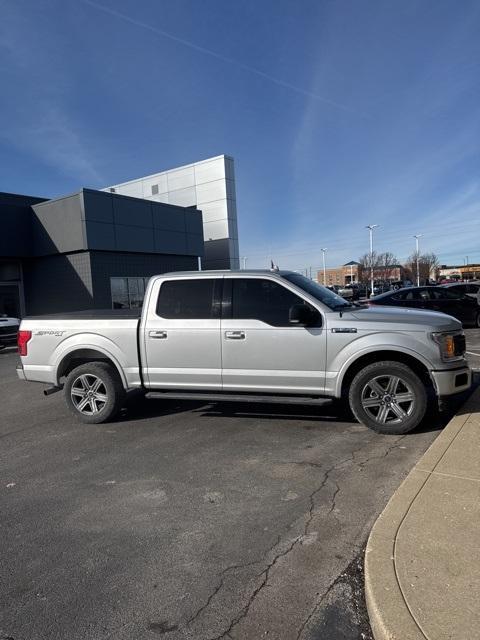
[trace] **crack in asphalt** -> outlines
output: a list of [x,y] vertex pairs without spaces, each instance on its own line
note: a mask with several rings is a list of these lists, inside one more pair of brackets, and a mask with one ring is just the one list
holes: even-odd
[[261,583],[253,592],[247,602],[247,603],[232,620],[228,628],[223,632],[220,635],[210,638],[210,640],[220,640],[228,636],[233,629],[241,620],[247,616],[250,608],[259,592],[265,587],[268,581],[270,570],[272,569],[279,559],[287,555],[301,539],[301,536],[297,536],[292,543],[288,546],[286,550],[281,553],[277,554],[264,570],[258,577],[264,576]]
[[207,599],[204,605],[203,605],[186,621],[185,626],[190,626],[202,613],[209,605],[215,596],[221,589],[223,587],[226,574],[231,571],[238,569],[243,569],[258,564],[263,561],[266,556],[280,543],[281,537],[279,534],[275,543],[266,550],[260,559],[245,563],[231,565],[225,568],[220,574],[221,578],[219,583]]
[[[277,554],[267,566],[256,578],[262,578],[261,584],[254,589],[247,602],[237,614],[232,618],[227,629],[218,635],[210,638],[209,640],[221,640],[225,638],[231,638],[230,632],[247,616],[252,605],[257,596],[268,583],[270,572],[280,559],[288,555],[308,534],[312,521],[315,516],[315,498],[325,487],[329,481],[334,483],[335,489],[330,500],[331,504],[326,516],[330,516],[336,507],[336,498],[341,489],[338,483],[329,477],[332,473],[342,468],[350,462],[354,462],[362,468],[372,460],[384,458],[389,455],[392,450],[398,448],[400,441],[408,435],[406,433],[396,440],[382,455],[369,457],[360,462],[356,462],[356,457],[370,442],[355,450],[346,458],[336,463],[325,471],[320,485],[309,494],[309,507],[302,535],[297,536],[285,550]],[[223,587],[225,575],[230,571],[247,567],[260,563],[276,547],[280,544],[281,536],[278,536],[277,542],[264,553],[262,559],[244,564],[230,566],[222,571],[220,581],[205,602],[190,619],[186,622],[186,626],[190,626],[208,607],[214,598]],[[327,588],[315,605],[307,618],[302,625],[297,636],[297,640],[322,602],[344,573],[345,568]],[[321,463],[305,461],[291,461],[292,464],[300,464],[322,468]]]
[[[296,640],[300,640],[301,635],[316,612],[330,592],[345,574],[345,573],[352,560],[328,586],[319,599],[317,599],[311,611],[299,629]],[[371,456],[357,465],[363,468],[366,464],[372,460],[384,458],[388,456],[392,451],[400,446],[400,442],[405,438],[407,434],[400,436],[381,456]],[[330,510],[327,515],[331,514],[336,506],[335,499],[340,490],[338,483],[335,480],[336,489],[332,497]],[[327,473],[327,474],[335,470],[347,461],[345,460],[332,467]],[[352,452],[351,460],[355,462],[355,456],[363,449],[361,448]],[[321,483],[324,487],[325,482]]]
[[399,443],[410,434],[404,434],[398,438],[392,446],[388,448],[384,454],[377,456],[372,456],[361,462],[357,463],[359,467],[363,468],[366,464],[372,460],[385,458],[395,449],[399,448],[400,444]]

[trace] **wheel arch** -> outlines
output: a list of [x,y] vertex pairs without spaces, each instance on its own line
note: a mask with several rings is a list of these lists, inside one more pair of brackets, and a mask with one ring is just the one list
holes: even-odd
[[382,349],[383,350],[374,351],[361,355],[348,365],[340,381],[340,395],[343,399],[347,395],[351,383],[357,373],[370,364],[388,360],[402,363],[410,367],[430,389],[435,390],[434,382],[426,365],[418,358],[413,355],[401,351]]
[[61,379],[67,376],[73,369],[82,364],[90,362],[101,362],[109,364],[116,370],[120,377],[123,387],[127,389],[127,383],[125,375],[122,368],[116,359],[109,353],[98,347],[83,347],[74,349],[63,355],[57,366],[56,371],[57,384],[61,384]]

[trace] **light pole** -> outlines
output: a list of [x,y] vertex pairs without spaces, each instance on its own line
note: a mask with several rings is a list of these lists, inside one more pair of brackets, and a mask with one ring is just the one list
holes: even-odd
[[327,250],[326,248],[322,248],[321,251],[322,251],[323,261],[323,285],[326,286],[326,269],[325,254]]
[[415,238],[416,242],[416,261],[417,281],[417,286],[420,286],[419,262],[419,239],[424,234],[419,234],[412,236]]
[[245,256],[242,258],[243,262],[243,270],[246,270],[247,257]]
[[366,228],[369,229],[370,239],[370,251],[371,273],[371,292],[370,297],[373,297],[374,293],[374,277],[373,254],[373,231],[374,229],[379,227],[379,225],[375,224],[373,225],[367,225]]

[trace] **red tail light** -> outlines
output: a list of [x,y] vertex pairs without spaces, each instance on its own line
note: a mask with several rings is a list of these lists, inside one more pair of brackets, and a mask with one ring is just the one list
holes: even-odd
[[31,338],[32,334],[31,331],[19,330],[17,337],[17,342],[19,354],[21,356],[27,356],[27,344]]

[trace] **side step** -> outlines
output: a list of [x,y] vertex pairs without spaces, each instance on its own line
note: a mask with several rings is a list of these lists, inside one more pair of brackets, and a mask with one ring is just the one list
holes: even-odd
[[219,393],[207,393],[159,391],[152,392],[147,392],[146,397],[150,399],[167,399],[203,401],[208,402],[242,402],[259,403],[282,404],[311,405],[322,406],[332,404],[332,399],[323,397],[288,396],[276,395],[235,394]]

